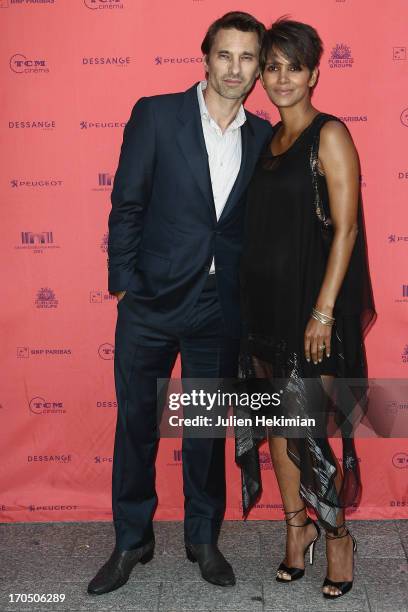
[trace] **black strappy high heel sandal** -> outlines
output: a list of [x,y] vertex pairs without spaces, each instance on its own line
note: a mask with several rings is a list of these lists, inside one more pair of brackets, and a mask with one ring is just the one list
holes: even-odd
[[[316,537],[312,541],[304,550],[304,556],[309,548],[310,557],[309,558],[310,564],[313,564],[314,558],[314,550],[315,544],[320,537],[321,534],[319,525],[308,516],[304,524],[298,525],[294,525],[289,522],[291,520],[301,511],[305,510],[305,507],[304,507],[296,511],[284,512],[285,516],[292,514],[291,518],[285,520],[288,525],[295,527],[303,527],[311,523],[313,523],[316,529],[317,533]],[[286,579],[276,576],[276,580],[279,582],[291,582],[299,579],[303,577],[305,570],[300,568],[290,567],[286,566],[282,561],[277,571],[283,571],[291,576],[291,579]]]
[[[350,591],[353,585],[353,581],[336,582],[331,580],[326,576],[326,577],[323,583],[322,588],[328,586],[332,586],[338,589],[341,592],[337,594],[323,593],[323,596],[328,599],[332,599],[340,597],[344,595]],[[330,539],[337,539],[345,537],[349,535],[353,541],[353,560],[354,558],[354,554],[357,550],[357,542],[356,540],[344,523],[338,527],[338,529],[343,528],[345,529],[345,533],[341,535],[334,536],[326,532],[326,537]]]

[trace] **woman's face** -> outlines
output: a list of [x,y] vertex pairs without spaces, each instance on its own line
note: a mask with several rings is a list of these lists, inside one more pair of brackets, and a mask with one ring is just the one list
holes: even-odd
[[278,107],[290,107],[294,106],[306,98],[310,98],[311,88],[316,83],[318,71],[315,68],[312,72],[306,66],[293,64],[278,51],[271,51],[267,59],[266,65],[261,77],[261,81],[271,101]]

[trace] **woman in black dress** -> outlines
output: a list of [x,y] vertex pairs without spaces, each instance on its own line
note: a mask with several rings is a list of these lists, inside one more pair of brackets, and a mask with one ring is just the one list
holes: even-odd
[[[363,336],[375,315],[367,264],[359,182],[360,172],[357,153],[347,128],[338,118],[318,111],[312,104],[311,95],[317,82],[322,43],[316,31],[306,24],[280,19],[266,33],[260,57],[261,82],[269,98],[277,107],[281,117],[271,142],[260,158],[248,191],[246,232],[241,271],[245,333],[242,369],[244,378],[262,378],[272,383],[284,379],[286,387],[281,408],[294,416],[320,416],[328,407],[324,402],[336,378],[367,378]],[[342,470],[325,436],[316,437],[308,429],[302,438],[277,436],[268,431],[270,451],[283,502],[287,526],[286,556],[277,571],[277,581],[286,582],[303,577],[305,552],[309,549],[311,563],[315,543],[321,534],[318,525],[307,516],[306,507],[312,508],[326,532],[327,574],[323,586],[324,597],[339,597],[351,589],[353,576],[353,559],[356,543],[344,522],[344,508],[358,500],[360,492],[359,470],[348,415],[356,406],[343,406],[340,420],[343,448]],[[237,461],[242,466],[244,511],[248,512],[260,493],[257,443],[247,430],[237,430]]]

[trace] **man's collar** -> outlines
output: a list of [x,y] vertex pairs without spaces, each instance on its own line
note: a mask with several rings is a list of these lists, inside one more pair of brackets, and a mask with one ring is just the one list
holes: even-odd
[[[203,80],[198,83],[197,88],[197,93],[200,111],[201,116],[206,118],[209,122],[213,121],[215,125],[217,125],[215,121],[211,116],[207,108],[203,94],[203,90],[207,87],[207,80]],[[242,104],[241,104],[238,111],[236,116],[227,129],[235,129],[241,127],[246,120],[245,112]]]

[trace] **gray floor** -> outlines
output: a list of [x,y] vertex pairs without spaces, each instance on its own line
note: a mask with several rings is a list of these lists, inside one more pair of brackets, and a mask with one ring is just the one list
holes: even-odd
[[[112,523],[32,523],[0,524],[0,611],[46,610],[52,612],[67,610],[137,610],[195,611],[274,611],[278,612],[339,610],[344,611],[381,611],[406,612],[408,608],[408,521],[350,521],[351,528],[358,541],[354,586],[351,592],[337,601],[326,601],[319,590],[325,573],[324,545],[322,540],[317,546],[314,567],[307,566],[305,578],[288,586],[274,581],[276,568],[283,556],[285,531],[283,522],[225,522],[220,540],[220,547],[235,569],[237,586],[225,589],[209,585],[199,577],[197,564],[188,563],[183,553],[182,523],[155,522],[156,550],[154,560],[145,566],[137,565],[126,585],[117,591],[103,596],[91,597],[86,594],[87,583],[112,552],[114,541]],[[10,603],[10,593],[65,593],[65,602],[32,604]]]

